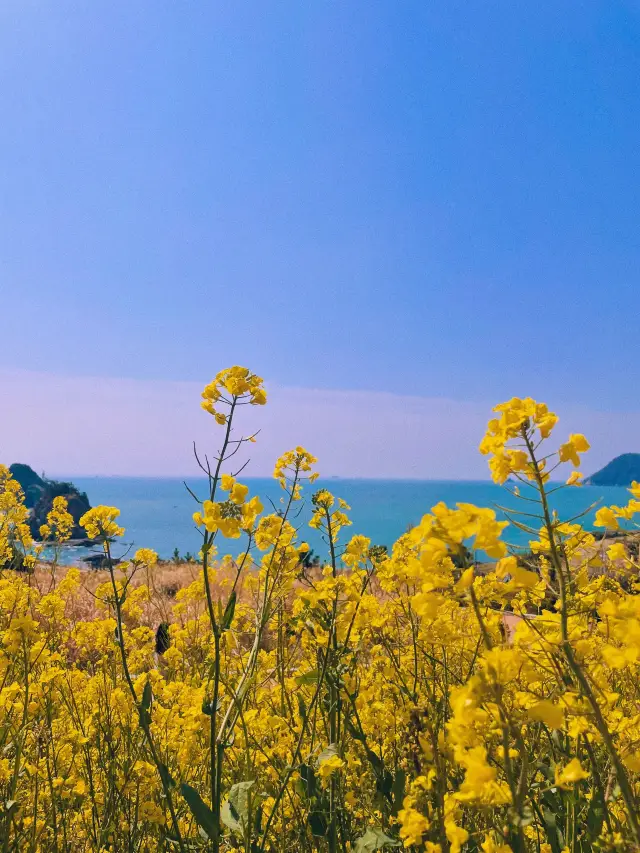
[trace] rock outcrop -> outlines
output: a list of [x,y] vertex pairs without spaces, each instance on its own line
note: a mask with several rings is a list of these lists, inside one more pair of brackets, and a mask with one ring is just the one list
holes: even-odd
[[618,486],[629,487],[633,481],[640,482],[640,453],[626,453],[615,458],[600,470],[585,480],[585,485],[610,486]]
[[86,533],[79,525],[79,520],[91,507],[86,493],[79,491],[72,483],[46,479],[40,476],[28,465],[21,463],[15,463],[9,467],[13,478],[19,482],[25,496],[25,504],[30,510],[30,516],[29,523],[34,540],[40,538],[39,530],[41,525],[45,523],[47,515],[51,508],[55,497],[62,496],[67,500],[69,512],[72,516],[75,524],[72,534],[73,539],[86,539]]

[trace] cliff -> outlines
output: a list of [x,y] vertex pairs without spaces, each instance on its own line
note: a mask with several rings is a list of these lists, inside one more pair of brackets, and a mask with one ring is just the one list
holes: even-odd
[[79,520],[91,507],[86,493],[80,491],[71,483],[41,478],[29,465],[21,463],[15,463],[9,467],[13,477],[21,485],[25,498],[25,504],[30,510],[29,526],[34,539],[40,539],[39,529],[41,525],[45,523],[47,514],[51,510],[54,497],[63,496],[68,502],[68,510],[74,520],[75,524],[72,534],[72,539],[86,539],[86,533],[79,525]]

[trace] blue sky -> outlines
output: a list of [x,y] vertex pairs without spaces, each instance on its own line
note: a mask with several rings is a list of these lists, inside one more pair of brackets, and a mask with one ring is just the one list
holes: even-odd
[[[634,398],[639,308],[640,2],[460,2],[456,0],[304,3],[59,0],[55,4],[8,0],[0,6],[0,281],[4,322],[0,343],[1,368],[29,390],[30,374],[87,381],[202,382],[228,363],[246,363],[279,387],[388,394],[485,405],[515,394],[532,394],[555,405],[610,412],[640,408]],[[0,440],[11,450],[15,430]]]

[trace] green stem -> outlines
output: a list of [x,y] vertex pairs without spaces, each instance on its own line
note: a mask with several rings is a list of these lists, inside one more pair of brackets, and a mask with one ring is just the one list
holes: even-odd
[[552,521],[542,474],[531,439],[524,428],[523,435],[532,463],[535,477],[542,505],[545,527],[549,541],[552,563],[557,573],[560,591],[562,648],[569,667],[591,707],[597,729],[604,743],[615,771],[635,843],[640,846],[640,823],[638,819],[638,807],[624,766],[619,756],[598,702],[589,682],[576,658],[571,644],[568,627],[568,596],[567,581],[570,581],[570,567],[566,560],[566,576],[558,551],[555,535],[555,528]]
[[158,772],[170,814],[173,828],[180,851],[186,853],[179,825],[171,791],[163,763],[160,761],[154,741],[147,721],[139,703],[131,675],[129,670],[124,639],[122,613],[122,602],[118,591],[110,548],[108,541],[105,537],[104,545],[107,557],[108,567],[114,599],[114,607],[116,614],[118,637],[118,643],[124,675],[140,720],[140,724],[144,734],[150,754]]

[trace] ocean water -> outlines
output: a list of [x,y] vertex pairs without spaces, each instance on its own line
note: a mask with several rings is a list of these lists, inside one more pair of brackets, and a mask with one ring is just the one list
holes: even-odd
[[[300,503],[295,524],[301,527],[300,538],[309,542],[314,551],[324,558],[327,549],[319,534],[307,526],[311,513],[310,495],[315,488],[325,487],[348,502],[352,508],[348,513],[354,525],[342,532],[345,539],[354,533],[361,533],[371,538],[373,544],[390,545],[439,501],[452,505],[461,501],[494,508],[501,519],[505,517],[498,505],[527,512],[537,512],[537,506],[514,497],[504,488],[490,482],[390,480],[358,480],[327,478],[306,489],[307,499]],[[73,477],[73,481],[79,489],[86,491],[92,505],[104,504],[118,507],[121,512],[120,521],[126,530],[123,542],[113,549],[116,557],[140,547],[152,547],[163,558],[169,558],[176,548],[182,553],[197,553],[201,539],[191,519],[197,505],[181,480],[164,478],[94,477]],[[584,486],[560,489],[551,496],[551,504],[565,521],[574,518],[594,504],[625,503],[630,496],[625,488]],[[245,479],[251,494],[259,494],[267,512],[278,507],[283,493],[272,479]],[[510,524],[502,536],[508,543],[518,546],[526,545],[530,536]],[[64,562],[77,562],[88,553],[87,549],[71,548],[65,551]],[[206,480],[190,479],[187,485],[203,499],[206,495]],[[584,524],[590,527],[595,513],[595,507],[584,518]],[[230,542],[229,552],[236,553],[240,542]],[[535,527],[539,525],[532,519],[523,519]]]

